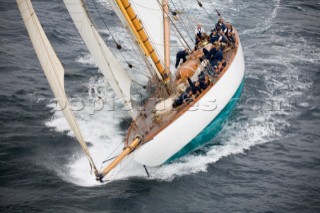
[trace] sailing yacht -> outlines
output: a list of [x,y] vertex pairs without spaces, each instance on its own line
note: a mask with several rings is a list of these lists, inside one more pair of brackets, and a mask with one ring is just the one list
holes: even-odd
[[[132,122],[127,132],[123,150],[107,167],[100,171],[96,167],[71,108],[64,87],[64,70],[41,26],[30,0],[17,0],[22,17],[39,60],[52,90],[72,131],[83,149],[95,174],[96,179],[100,181],[128,155],[132,155],[135,161],[146,166],[158,166],[165,163],[174,158],[190,152],[190,143],[205,130],[208,126],[213,125],[215,121],[232,100],[240,95],[243,84],[244,72],[244,59],[238,32],[234,29],[234,44],[224,50],[223,56],[226,61],[226,66],[219,74],[209,75],[206,71],[206,67],[210,66],[207,59],[203,59],[203,48],[210,46],[205,38],[196,49],[190,47],[177,28],[167,0],[110,0],[112,7],[124,26],[130,33],[134,42],[137,46],[152,76],[152,82],[154,91],[138,110],[132,104],[131,86],[132,80],[110,48],[104,42],[93,23],[83,0],[64,0],[65,5],[79,33],[97,65],[115,94],[117,98],[121,99],[132,118]],[[189,101],[173,109],[173,102],[188,85],[187,78],[196,80],[198,75],[203,72],[210,77],[210,83],[206,89]],[[170,70],[170,30],[176,31],[181,41],[190,51],[189,58],[176,70]],[[172,75],[174,71],[178,75]],[[179,75],[179,79],[174,77]]]

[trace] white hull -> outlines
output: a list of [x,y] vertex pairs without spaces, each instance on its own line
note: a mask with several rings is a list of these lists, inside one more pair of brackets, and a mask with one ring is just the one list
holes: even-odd
[[229,102],[237,91],[243,80],[245,67],[243,53],[240,41],[239,43],[239,47],[233,61],[229,68],[220,79],[195,105],[176,120],[159,133],[151,140],[142,146],[133,153],[133,159],[141,164],[149,166],[157,166],[163,164],[185,146],[211,123]]

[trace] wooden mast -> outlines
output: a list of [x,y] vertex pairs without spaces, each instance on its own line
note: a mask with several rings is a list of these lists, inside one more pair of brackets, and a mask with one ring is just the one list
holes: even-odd
[[161,76],[162,77],[162,81],[166,84],[166,83],[170,82],[170,76],[167,71],[163,66],[160,61],[160,60],[155,51],[141,23],[128,0],[116,0],[116,2],[129,25],[140,43],[140,44],[145,51],[145,54],[150,57]]
[[169,12],[169,9],[168,0],[163,0],[163,8],[164,26],[164,47],[165,55],[164,60],[166,72],[169,73],[170,71],[170,21],[168,16]]

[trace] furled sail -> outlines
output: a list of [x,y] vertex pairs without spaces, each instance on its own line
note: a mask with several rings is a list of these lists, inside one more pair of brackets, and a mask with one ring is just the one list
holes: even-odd
[[49,41],[45,34],[39,21],[31,4],[30,0],[16,0],[21,13],[24,22],[28,32],[36,53],[46,77],[62,111],[68,122],[73,132],[86,154],[91,166],[94,170],[97,175],[98,172],[91,157],[88,149],[73,113],[70,109],[70,106],[64,90],[64,70]]
[[130,99],[130,95],[131,79],[125,71],[119,62],[112,53],[110,49],[106,45],[92,23],[86,10],[84,7],[84,4],[82,0],[63,0],[75,25],[96,63],[106,79],[114,91],[117,97],[123,100],[127,109],[131,114],[134,117]]

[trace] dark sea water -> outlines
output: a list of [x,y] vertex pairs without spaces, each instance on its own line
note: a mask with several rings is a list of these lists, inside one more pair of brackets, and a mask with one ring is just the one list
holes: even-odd
[[[219,134],[205,146],[176,162],[157,168],[150,168],[151,177],[147,178],[143,168],[136,164],[125,166],[111,178],[108,184],[97,184],[89,173],[89,166],[78,144],[68,131],[67,123],[59,112],[55,112],[48,102],[35,103],[38,98],[49,99],[53,96],[35,54],[15,1],[11,0],[1,0],[0,5],[0,200],[0,212],[28,212],[32,211],[65,212],[259,212],[320,212],[320,72],[319,68],[320,50],[320,0],[234,0],[202,1],[207,12],[217,20],[212,5],[216,6],[220,11],[239,31],[246,60],[245,83],[241,99]],[[45,31],[65,69],[66,87],[68,95],[87,99],[91,88],[99,87],[108,91],[93,61],[71,21],[62,1],[33,0],[34,7]],[[127,115],[106,110],[93,114],[93,107],[89,107],[77,115],[84,137],[92,143],[90,150],[98,166],[121,142],[126,132],[124,125]],[[189,17],[190,30],[199,18],[207,30],[213,23],[202,9],[192,0],[184,1],[183,6],[176,0],[174,5],[185,12],[184,18]],[[101,13],[115,36],[125,43],[125,32],[106,1],[97,1]],[[99,19],[91,0],[87,1],[101,33],[114,49],[106,28]],[[126,45],[128,60],[133,60],[131,45]]]

